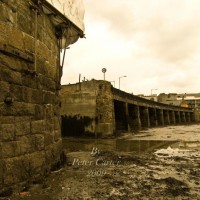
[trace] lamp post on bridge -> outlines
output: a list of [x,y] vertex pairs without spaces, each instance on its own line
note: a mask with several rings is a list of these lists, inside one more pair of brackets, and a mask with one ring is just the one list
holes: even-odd
[[123,76],[119,77],[119,90],[120,88],[120,79],[124,77],[128,77],[126,76]]
[[152,92],[154,90],[158,90],[156,89],[151,89],[151,96],[151,98],[153,93]]
[[[151,89],[151,100],[154,101],[153,92],[153,90],[158,90],[156,89]],[[156,101],[157,101],[157,100],[156,99]]]
[[102,68],[102,71],[104,75],[104,82],[105,80],[105,74],[107,70],[105,69],[107,68]]
[[114,84],[113,84],[115,88],[115,82],[116,81],[109,81],[112,83],[113,82]]

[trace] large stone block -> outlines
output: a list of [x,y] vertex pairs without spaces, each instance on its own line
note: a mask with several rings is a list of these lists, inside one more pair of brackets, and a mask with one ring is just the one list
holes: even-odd
[[54,81],[55,75],[55,71],[54,67],[51,66],[49,60],[45,60],[45,63],[44,63],[46,70],[47,73],[46,74],[47,77],[53,79]]
[[9,187],[15,183],[17,183],[24,180],[30,181],[31,174],[30,163],[28,159],[28,156],[19,156],[21,157],[10,158],[3,160],[2,166],[3,170],[3,177],[4,185],[9,186]]
[[52,41],[51,43],[52,39],[49,35],[50,34],[46,34],[44,33],[43,41],[44,43],[48,48],[48,49],[52,49],[53,44]]
[[16,123],[15,126],[15,135],[17,136],[21,136],[25,135],[30,134],[30,121],[24,121],[22,118],[22,121]]
[[44,93],[42,89],[36,89],[38,90],[33,89],[32,92],[31,104],[32,103],[39,104],[43,104],[43,93]]
[[97,127],[97,133],[99,133],[103,135],[108,135],[112,133],[113,129],[114,128],[112,123],[99,123]]
[[50,53],[50,49],[48,49],[48,47],[44,44],[42,42],[38,41],[37,46],[36,53],[37,51],[37,56],[40,58],[42,58],[46,61],[50,59],[51,54]]
[[54,130],[60,130],[61,126],[61,120],[60,116],[55,116],[54,119]]
[[1,93],[0,97],[0,101],[2,102],[6,99],[5,98],[9,92],[10,90],[10,84],[4,81],[0,81],[0,95]]
[[31,116],[35,114],[35,108],[33,104],[29,104],[20,102],[16,102],[14,101],[11,105],[7,105],[4,103],[0,103],[0,113],[2,113],[2,115],[7,116],[23,116],[23,115],[27,116]]
[[15,14],[17,7],[17,1],[19,0],[0,0],[8,6],[8,8],[10,8]]
[[45,89],[43,90],[51,91],[55,92],[56,90],[56,85],[55,81],[45,76],[42,76],[42,75],[38,77],[39,81],[38,79],[41,88]]
[[[45,121],[46,131],[51,132],[55,131],[54,130],[54,119],[53,118],[51,119],[46,119]],[[46,118],[46,117],[45,116],[45,118]]]
[[26,102],[31,103],[32,102],[33,90],[32,88],[28,87],[24,87],[23,91],[24,89],[23,94],[23,100]]
[[[4,34],[0,32],[0,44],[6,44],[7,38],[5,34],[4,36]],[[0,22],[0,26],[1,28],[1,24]]]
[[38,179],[40,176],[40,179],[44,176],[45,172],[45,155],[44,151],[38,151],[40,152],[35,152],[31,154],[29,154],[29,159],[31,171],[31,175],[32,179]]
[[0,28],[1,26],[0,33],[1,38],[2,36],[6,38],[7,38],[6,29],[7,26],[5,22],[0,21]]
[[20,142],[18,141],[13,141],[9,142],[5,142],[0,144],[2,146],[0,147],[2,152],[1,151],[2,157],[3,158],[11,158],[17,156],[21,155],[20,154]]
[[60,157],[60,152],[62,152],[62,141],[61,139],[59,140],[58,141],[53,143],[53,144],[47,146],[45,149],[46,158],[47,162],[51,163],[55,163],[59,161]]
[[49,149],[47,147],[52,144],[54,143],[54,132],[52,131],[53,132],[48,132],[44,133],[44,141],[45,149]]
[[21,78],[24,86],[36,89],[38,88],[38,77],[35,77],[30,74],[22,74],[22,77]]
[[37,30],[38,29],[42,31],[38,31],[37,34],[37,39],[41,41],[44,41],[44,29],[45,31],[44,27],[38,24],[37,26]]
[[10,94],[12,97],[14,101],[22,102],[23,100],[24,87],[23,86],[11,84],[10,87]]
[[45,131],[45,121],[43,120],[39,120],[35,121],[32,121],[31,124],[31,132],[32,134],[41,133],[44,131]]
[[0,4],[1,15],[0,16],[0,21],[5,22],[10,22],[14,23],[14,14],[10,8],[5,6],[5,4]]
[[45,111],[43,110],[45,110],[44,105],[40,105],[36,104],[35,107],[35,120],[39,120],[43,119],[45,115]]
[[15,123],[16,124],[20,122],[30,122],[31,118],[32,117],[26,116],[16,116],[14,117]]
[[40,151],[43,150],[44,150],[44,135],[42,134],[35,134],[35,144],[36,150]]
[[[24,50],[23,34],[20,30],[16,29],[11,26],[10,25],[7,29],[8,40],[8,44],[11,46],[21,50]],[[17,37],[17,41],[16,39]]]
[[0,159],[4,158],[3,157],[2,154],[2,150],[3,142],[0,141]]
[[0,116],[0,124],[12,124],[10,123],[14,124],[15,120],[14,116]]
[[9,186],[20,181],[20,177],[21,171],[23,168],[23,166],[18,163],[19,158],[7,158],[9,159],[4,159],[3,174],[3,184],[7,186]]
[[34,33],[34,12],[30,7],[29,1],[19,1],[18,4],[18,11],[21,10],[19,11],[21,12],[17,12],[17,25],[18,29],[31,35]]
[[1,72],[0,75],[0,80],[5,81],[9,82],[7,83],[12,83],[20,85],[22,84],[22,80],[21,73],[14,71],[8,68],[9,67],[2,66],[2,63],[0,63]]
[[39,25],[43,27],[45,27],[45,15],[42,13],[41,12],[39,16],[38,14],[38,19],[37,20]]
[[51,92],[49,92],[45,91],[44,94],[44,103],[47,104],[55,104],[56,98],[55,93]]
[[36,62],[36,71],[41,74],[44,75],[48,74],[47,73],[47,69],[45,67],[45,59],[40,57],[37,57]]
[[25,33],[23,33],[23,39],[24,47],[25,51],[27,51],[31,53],[35,53],[34,52],[35,38]]
[[15,139],[15,128],[13,124],[0,124],[0,141],[11,141]]
[[60,107],[61,109],[61,103],[59,99],[56,99],[56,103],[57,102],[55,106],[53,107],[53,111],[55,116],[60,116],[61,111]]
[[20,154],[23,154],[21,155],[34,152],[36,148],[35,147],[35,136],[33,135],[27,135],[25,136],[17,137],[17,139],[20,144]]
[[24,91],[23,96],[25,102],[37,104],[42,104],[43,102],[43,91],[40,89],[33,89],[28,87],[24,87]]
[[31,35],[33,35],[34,31],[34,24],[32,20],[31,21],[31,16],[34,16],[33,10],[32,12],[30,9],[26,9],[26,6],[25,9],[20,12],[17,13],[17,26],[19,29],[20,30]]
[[[21,60],[13,56],[10,56],[2,54],[0,55],[1,65],[6,67],[4,67],[5,69],[8,68],[15,70],[13,71],[22,72],[20,71],[24,70],[28,69],[28,64],[25,62],[21,62]],[[15,49],[11,48],[10,47],[9,51],[15,51]]]
[[52,119],[54,115],[53,109],[53,105],[51,104],[46,104],[45,107],[45,118],[48,119]]
[[0,187],[2,187],[4,180],[3,181],[4,169],[4,160],[0,158]]
[[61,131],[59,130],[55,130],[54,133],[54,140],[56,141],[60,140],[61,136]]

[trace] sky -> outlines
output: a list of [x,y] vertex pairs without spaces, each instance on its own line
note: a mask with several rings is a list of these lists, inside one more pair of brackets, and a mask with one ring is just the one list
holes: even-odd
[[120,79],[120,89],[128,93],[150,95],[151,93],[155,94],[166,93],[195,93],[200,92],[200,80],[199,76],[200,68],[200,0],[84,0],[85,11],[84,22],[86,39],[80,39],[67,50],[61,84],[70,84],[78,82],[80,73],[82,80],[84,77],[89,80],[94,79],[99,80],[103,80],[102,68],[106,68],[105,79],[113,84],[117,88],[119,88],[119,77],[126,76]]

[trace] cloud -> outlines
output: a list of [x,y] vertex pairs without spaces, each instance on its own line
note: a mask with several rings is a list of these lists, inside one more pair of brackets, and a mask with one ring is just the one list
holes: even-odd
[[131,0],[121,1],[122,0],[118,0],[112,1],[114,0],[98,1],[99,2],[89,0],[85,0],[87,3],[86,10],[88,11],[88,15],[86,11],[86,17],[91,19],[92,21],[97,23],[102,22],[108,25],[108,29],[113,32],[121,33],[127,35],[125,34],[130,34],[133,32],[134,28],[133,17],[133,13],[130,4],[132,5],[133,4]]
[[[178,63],[183,62],[191,57],[195,52],[199,51],[200,37],[200,12],[195,8],[200,6],[200,2],[195,1],[195,4],[190,3],[188,7],[188,1],[173,1],[173,7],[171,7],[171,1],[162,1],[154,7],[151,7],[150,11],[146,15],[142,12],[146,17],[142,17],[138,19],[138,32],[136,32],[138,43],[148,50],[150,56],[159,59],[164,61],[162,62]],[[138,14],[141,15],[141,13]]]
[[115,80],[118,86],[118,76],[128,75],[122,81],[122,86],[125,91],[136,93],[148,93],[153,88],[157,88],[160,93],[167,91],[174,92],[189,90],[199,92],[200,84],[198,79],[200,60],[200,1],[198,0],[103,0],[99,1],[89,0],[85,0],[85,19],[86,39],[82,39],[72,46],[67,55],[66,65],[64,69],[63,83],[73,82],[73,76],[76,82],[79,73],[89,78],[102,79],[101,67],[107,67],[106,79],[111,81]]
[[[98,4],[94,1],[88,1],[89,3],[87,8],[90,13],[89,16],[92,16],[92,20],[97,22],[100,21],[106,24],[109,32],[110,30],[114,34],[120,34],[128,40],[137,42],[139,43],[151,51],[151,55],[157,57],[157,59],[162,59],[168,62],[177,62],[189,58],[197,49],[197,43],[199,43],[200,33],[200,12],[197,8],[200,6],[200,2],[196,0],[193,0],[189,2],[184,0],[147,0],[129,0],[125,1],[117,0],[113,4],[113,0],[101,1]],[[136,40],[140,37],[138,41]]]
[[[144,42],[144,46],[145,45],[151,50],[152,54],[152,56],[156,56],[159,59],[163,59],[163,61],[174,63],[178,62],[182,62],[191,57],[195,52],[199,50],[200,38],[200,30],[199,26],[200,24],[195,22],[192,20],[189,22],[184,24],[180,22],[178,23],[170,24],[169,21],[162,20],[162,25],[158,26],[157,29],[154,29],[150,31],[146,31],[146,38]],[[155,21],[154,24],[156,24]]]

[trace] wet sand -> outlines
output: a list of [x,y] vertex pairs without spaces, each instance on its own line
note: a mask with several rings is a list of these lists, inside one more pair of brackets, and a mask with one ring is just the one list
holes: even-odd
[[23,199],[31,200],[35,199],[61,200],[91,199],[102,200],[106,199],[111,200],[123,199],[125,200],[132,199],[140,200],[151,199],[155,200],[168,199],[188,199],[196,200],[200,199],[200,125],[193,125],[191,126],[171,126],[163,128],[156,128],[143,131],[135,135],[131,134],[126,134],[119,138],[115,139],[101,139],[97,140],[93,139],[74,138],[68,138],[64,139],[63,144],[65,149],[66,159],[66,163],[64,167],[57,171],[52,172],[43,182],[33,184],[23,193],[8,197],[12,200]]

